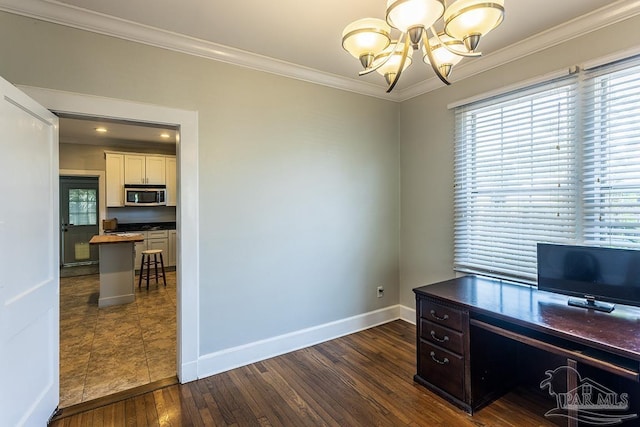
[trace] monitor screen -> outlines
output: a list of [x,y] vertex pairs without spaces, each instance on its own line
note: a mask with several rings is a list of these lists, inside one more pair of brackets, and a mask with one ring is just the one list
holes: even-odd
[[598,300],[633,305],[640,305],[640,251],[634,250],[566,245],[545,244],[539,243],[537,247],[537,255],[538,289],[580,297],[592,296]]

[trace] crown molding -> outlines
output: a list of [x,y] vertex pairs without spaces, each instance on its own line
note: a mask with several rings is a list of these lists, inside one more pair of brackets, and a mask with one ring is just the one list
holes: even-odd
[[[507,47],[462,64],[455,68],[455,81],[459,81],[554,46],[558,45],[567,41],[622,21],[640,14],[640,0],[618,0],[618,1],[555,27],[547,30]],[[399,102],[404,101],[442,87],[442,83],[435,76],[398,92]]]
[[[387,100],[401,102],[442,87],[442,83],[434,76],[408,88],[387,94],[384,87],[363,81],[343,77],[226,46],[136,23],[51,0],[0,0],[0,10],[49,22],[170,50],[321,85]],[[465,63],[456,68],[455,80],[459,81],[494,68],[640,14],[640,0],[619,0],[609,5],[500,50]]]

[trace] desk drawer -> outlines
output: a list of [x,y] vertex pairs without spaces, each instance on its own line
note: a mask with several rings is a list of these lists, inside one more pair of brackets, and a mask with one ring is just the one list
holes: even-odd
[[464,400],[464,361],[463,357],[422,340],[420,342],[420,365],[419,374],[423,379],[460,400]]
[[463,323],[461,310],[446,306],[430,300],[422,299],[420,302],[420,316],[423,318],[433,322],[461,332]]
[[459,332],[456,332],[424,319],[420,319],[420,330],[421,338],[443,348],[450,350],[459,354],[463,354],[463,334]]

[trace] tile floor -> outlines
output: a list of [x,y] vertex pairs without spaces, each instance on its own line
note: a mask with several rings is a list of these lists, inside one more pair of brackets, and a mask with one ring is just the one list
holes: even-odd
[[148,292],[144,284],[139,291],[136,283],[136,299],[134,303],[98,309],[97,305],[99,290],[99,274],[60,278],[60,409],[176,375],[176,273],[167,271],[167,288],[161,284],[157,286],[152,281]]

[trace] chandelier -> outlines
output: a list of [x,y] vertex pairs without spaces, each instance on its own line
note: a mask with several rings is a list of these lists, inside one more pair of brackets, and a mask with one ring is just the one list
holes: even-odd
[[[388,85],[387,93],[392,91],[404,70],[412,63],[413,52],[419,51],[425,64],[430,64],[437,76],[447,85],[453,67],[465,57],[477,57],[482,54],[476,51],[480,39],[502,22],[504,14],[504,0],[456,0],[447,6],[447,0],[387,0],[386,21],[375,18],[365,18],[353,22],[344,29],[342,37],[343,48],[353,56],[359,59],[365,70],[359,71],[360,76],[376,71],[385,77]],[[434,25],[442,17],[443,30],[437,32]],[[401,33],[396,40],[391,38],[392,28]]]

